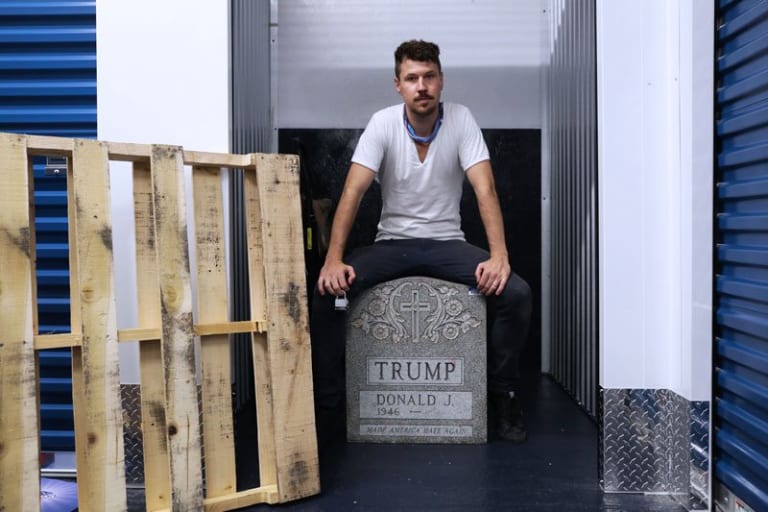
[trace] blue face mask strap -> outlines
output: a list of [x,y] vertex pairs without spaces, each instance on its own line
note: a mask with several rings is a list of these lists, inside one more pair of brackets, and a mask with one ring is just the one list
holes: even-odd
[[436,137],[442,123],[443,115],[443,104],[440,102],[439,111],[439,115],[434,127],[430,135],[423,137],[416,134],[407,117],[405,107],[404,105],[403,116],[404,124],[409,135],[415,142],[426,144],[432,142]]

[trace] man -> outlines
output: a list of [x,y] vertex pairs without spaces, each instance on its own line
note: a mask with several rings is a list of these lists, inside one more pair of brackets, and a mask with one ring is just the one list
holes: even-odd
[[[388,280],[409,275],[423,275],[474,286],[487,297],[488,311],[494,313],[489,337],[488,368],[489,403],[496,414],[495,432],[502,439],[520,443],[526,438],[526,430],[516,395],[518,360],[526,338],[531,310],[530,288],[510,269],[501,213],[487,147],[477,124],[468,109],[462,105],[440,102],[443,80],[438,47],[435,43],[413,40],[402,43],[395,52],[395,87],[404,102],[375,113],[358,142],[335,215],[324,265],[320,272],[312,309],[312,337],[316,403],[320,414],[337,409],[343,401],[344,315],[334,311],[335,298],[345,295],[351,299],[365,289]],[[380,183],[383,205],[375,243],[344,256],[347,240],[362,197],[375,178]],[[460,202],[465,175],[475,192],[490,252],[468,244],[460,228]]]

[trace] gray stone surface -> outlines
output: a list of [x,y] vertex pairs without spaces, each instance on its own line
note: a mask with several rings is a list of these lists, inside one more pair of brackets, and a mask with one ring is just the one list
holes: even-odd
[[481,443],[487,441],[486,362],[486,313],[484,296],[472,294],[467,286],[426,277],[409,277],[383,283],[364,292],[351,306],[347,319],[346,367],[347,381],[347,436],[350,441],[420,443]]

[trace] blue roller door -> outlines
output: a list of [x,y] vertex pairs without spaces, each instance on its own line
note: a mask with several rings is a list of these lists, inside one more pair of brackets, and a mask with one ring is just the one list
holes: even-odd
[[[95,1],[0,0],[0,131],[87,138],[96,138],[96,22]],[[39,326],[39,333],[70,332],[70,323],[66,173],[59,171],[67,165],[60,159],[36,158],[34,162],[35,206]],[[74,449],[74,441],[71,387],[71,359],[69,350],[47,350],[39,352],[41,401],[41,446],[44,451]]]
[[717,51],[717,132],[718,142],[716,319],[716,342],[715,475],[720,485],[754,510],[768,511],[768,0],[720,0],[718,4]]

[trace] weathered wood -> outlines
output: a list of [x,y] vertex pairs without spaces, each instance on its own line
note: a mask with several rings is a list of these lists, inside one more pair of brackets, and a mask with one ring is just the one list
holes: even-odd
[[[118,329],[118,338],[120,342],[129,341],[159,341],[163,330],[159,327],[150,327],[144,328],[140,327],[136,328]],[[140,295],[141,298],[139,306],[140,311],[145,309],[144,300],[144,296]],[[160,309],[152,313],[155,316],[160,316]],[[157,277],[157,272],[155,269],[154,276]],[[159,378],[160,374],[155,377]],[[147,276],[140,276],[143,278]]]
[[112,248],[112,239],[107,151],[104,143],[88,140],[76,140],[72,154],[75,214],[74,219],[76,239],[70,241],[77,250],[78,281],[72,293],[80,296],[82,347],[83,402],[87,410],[75,410],[75,414],[86,417],[86,443],[77,445],[77,451],[84,455],[85,464],[78,467],[78,481],[79,505],[82,510],[126,510],[122,410],[121,405]]
[[217,334],[235,334],[240,333],[263,332],[266,330],[266,321],[259,322],[247,321],[235,321],[233,322],[223,322],[207,324],[195,324],[194,329],[195,333],[201,336]]
[[108,144],[109,156],[111,160],[120,161],[128,161],[138,163],[148,163],[152,152],[152,146],[148,144],[122,143],[116,142],[109,142]]
[[0,168],[3,178],[3,204],[0,210],[0,313],[0,511],[36,511],[40,509],[39,462],[39,441],[37,395],[37,367],[33,341],[33,269],[34,248],[31,235],[30,200],[31,187],[24,136],[0,134]]
[[[219,322],[207,324],[193,324],[193,331],[195,335],[201,336],[222,335],[242,333],[261,332],[266,331],[266,322],[239,321],[235,322]],[[118,341],[132,341],[155,340],[159,339],[161,335],[161,327],[153,328],[127,328],[118,330]],[[36,341],[46,348],[54,348],[75,346],[79,344],[79,339],[70,335],[47,335],[34,337]]]
[[[266,334],[254,333],[252,337],[252,356],[253,360],[259,460],[260,483],[265,484],[277,484],[277,472],[275,450],[275,433],[272,393],[272,380],[267,339]],[[250,303],[251,318],[255,320],[266,319],[266,288],[263,261],[263,248],[260,199],[258,189],[258,180],[255,165],[243,171],[245,215],[248,256]]]
[[78,334],[66,333],[62,334],[35,335],[34,340],[35,350],[79,347],[82,343],[82,336]]
[[[231,365],[229,336],[225,334],[210,334],[201,338],[201,358],[202,374],[201,397],[203,412],[203,442],[206,470],[206,497],[220,497],[237,491],[235,461],[234,430],[232,410]],[[210,167],[193,167],[193,184],[196,249],[198,322],[205,324],[228,321],[228,307],[226,261],[224,242],[224,213],[222,203],[221,169]]]
[[[250,489],[214,498],[206,498],[204,501],[204,510],[207,512],[223,512],[242,508],[259,504],[273,504],[278,502],[278,497],[277,486],[273,484]],[[168,512],[168,508],[163,510],[157,510],[154,512]]]
[[139,346],[141,394],[141,406],[145,492],[147,510],[170,508],[171,500],[170,467],[168,449],[165,407],[165,387],[163,378],[162,353],[160,344],[161,332],[161,308],[158,263],[155,242],[155,222],[152,185],[149,162],[134,162],[133,167],[133,196],[136,246],[137,294],[140,299],[138,303],[138,328],[132,331],[143,331],[141,338],[138,333],[130,338],[145,340]]
[[239,492],[218,498],[206,499],[204,503],[206,512],[222,512],[263,503],[270,504],[278,503],[278,493],[276,485],[267,485]]
[[184,163],[187,165],[213,167],[222,168],[220,167],[237,168],[241,168],[250,165],[251,159],[249,155],[243,155],[219,153],[192,151],[184,150],[183,155]]
[[319,477],[312,392],[311,355],[309,334],[301,214],[298,191],[299,183],[298,157],[293,156],[256,154],[264,246],[264,259],[268,329],[267,333],[271,371],[273,405],[274,409],[275,447],[278,475],[277,481],[281,501],[292,500],[319,493]]
[[27,137],[27,154],[30,156],[61,156],[70,157],[74,146],[74,139],[70,138],[47,136],[41,136],[31,135]]
[[[71,292],[79,289],[78,249],[76,243],[69,243],[70,320],[71,334],[79,339],[78,345],[71,348],[71,356],[72,388],[73,404],[73,421],[75,429],[75,446],[87,446],[88,441],[87,436],[88,425],[87,414],[82,414],[77,411],[87,411],[87,403],[85,399],[85,385],[82,362],[82,345],[81,294]],[[61,155],[68,157],[66,186],[67,190],[68,230],[68,240],[77,240],[76,224],[73,220],[76,215],[76,203],[74,199],[74,185],[71,150],[74,144],[74,140],[55,137],[41,137],[37,140],[50,140],[64,147],[70,148],[68,152]],[[76,465],[84,468],[87,463],[87,455],[85,450],[76,450]],[[30,141],[35,141],[37,137],[30,137]]]
[[[117,343],[129,340],[140,340],[142,427],[147,508],[151,510],[231,510],[260,503],[274,503],[306,497],[319,491],[311,384],[301,230],[297,160],[265,155],[238,155],[185,151],[178,147],[86,141],[54,137],[0,135],[0,167],[9,176],[5,202],[0,207],[0,369],[0,510],[39,510],[39,438],[35,350],[68,347],[72,349],[73,393],[81,510],[122,510],[126,508]],[[67,157],[72,333],[37,335],[33,234],[32,230],[29,155],[53,155]],[[109,200],[108,159],[133,161],[138,305],[138,326],[117,330],[116,322]],[[261,487],[237,492],[235,480],[229,334],[251,332],[256,382]],[[220,173],[222,167],[244,169],[251,294],[251,319],[229,322]],[[185,218],[184,165],[194,165],[198,323],[193,325],[191,280]],[[207,498],[203,499],[201,431],[197,398],[195,336],[201,336],[202,397],[206,427]]]
[[166,413],[171,480],[171,502],[173,510],[199,510],[203,504],[201,444],[195,365],[192,298],[187,234],[183,160],[180,147],[154,145],[151,161],[155,224],[155,242],[158,260],[163,332],[161,342],[165,385]]

